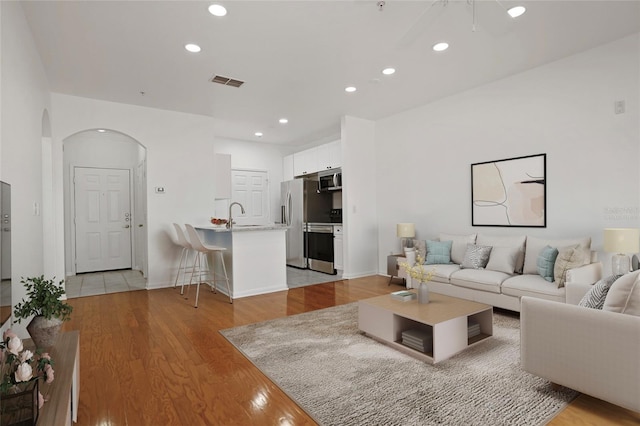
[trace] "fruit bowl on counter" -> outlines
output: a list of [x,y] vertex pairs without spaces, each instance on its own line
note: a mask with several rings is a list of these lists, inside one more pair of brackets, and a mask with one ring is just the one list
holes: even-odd
[[221,218],[216,218],[212,217],[211,220],[210,220],[213,225],[217,227],[225,227],[229,220]]

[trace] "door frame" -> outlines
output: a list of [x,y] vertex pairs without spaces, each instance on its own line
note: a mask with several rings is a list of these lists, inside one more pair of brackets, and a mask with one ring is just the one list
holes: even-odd
[[[76,226],[75,203],[75,168],[95,169],[106,170],[129,170],[129,200],[132,214],[134,218],[136,214],[134,203],[133,173],[135,172],[133,168],[119,167],[99,167],[85,166],[74,163],[69,165],[69,195],[70,207],[69,211],[70,217],[70,249],[72,260],[72,271],[68,271],[75,275],[77,274],[76,255]],[[131,232],[130,245],[131,243],[131,264],[133,270],[134,262],[135,238],[133,238],[135,232]]]

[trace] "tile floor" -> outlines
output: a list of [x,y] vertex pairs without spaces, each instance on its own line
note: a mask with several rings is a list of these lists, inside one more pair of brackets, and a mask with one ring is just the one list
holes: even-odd
[[295,288],[320,283],[338,281],[342,279],[341,274],[331,275],[306,269],[299,269],[287,266],[287,284],[289,288]]
[[[112,271],[80,274],[66,278],[66,293],[68,298],[99,295],[118,292],[140,290],[145,289],[146,284],[146,280],[139,271],[127,270],[121,270],[117,271]],[[295,288],[320,283],[337,281],[341,280],[341,275],[331,275],[310,270],[303,270],[291,267],[287,267],[287,283],[289,288]]]
[[68,298],[99,295],[118,292],[140,290],[145,289],[146,284],[146,280],[140,271],[128,270],[119,270],[117,271],[108,271],[104,272],[80,274],[66,278],[66,293]]

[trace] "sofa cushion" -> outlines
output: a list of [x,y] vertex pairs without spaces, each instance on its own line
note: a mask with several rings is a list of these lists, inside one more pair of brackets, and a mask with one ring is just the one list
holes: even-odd
[[425,264],[445,264],[451,262],[450,253],[451,253],[452,241],[438,241],[426,240],[427,254]]
[[537,262],[537,266],[538,274],[546,280],[550,282],[554,282],[554,268],[557,257],[559,252],[558,249],[547,245],[541,252],[538,257]]
[[537,274],[537,258],[541,251],[548,245],[555,248],[558,248],[579,244],[585,252],[584,260],[584,264],[589,264],[591,259],[590,253],[591,239],[590,237],[575,239],[559,239],[555,240],[538,238],[529,236],[526,241],[526,246],[523,273],[526,274]]
[[432,281],[448,284],[450,283],[450,276],[456,271],[460,270],[460,265],[450,263],[448,264],[437,264],[429,265],[429,268],[433,268],[435,269],[434,273],[432,277]]
[[484,269],[489,259],[492,248],[491,246],[483,246],[472,244],[468,244],[461,267],[463,268],[480,269]]
[[583,265],[584,251],[579,244],[567,247],[560,248],[554,267],[554,277],[558,288],[564,287],[567,271],[569,270]]
[[604,302],[603,310],[638,316],[640,316],[640,270],[624,275],[615,281],[611,286]]
[[591,288],[578,303],[579,306],[602,310],[606,296],[611,286],[616,280],[623,275],[611,275],[600,280],[594,284]]
[[481,234],[479,234],[476,240],[476,244],[481,245],[485,245],[494,247],[518,247],[519,251],[519,255],[514,271],[520,273],[522,270],[524,262],[524,254],[526,238],[524,235],[518,236],[492,236]]
[[501,284],[507,279],[511,277],[511,275],[501,272],[488,270],[468,269],[460,269],[460,270],[452,274],[450,280],[451,284],[461,287],[469,288],[479,290],[496,293],[501,293]]
[[462,235],[458,235],[442,233],[438,236],[440,241],[452,241],[451,255],[451,259],[454,263],[461,264],[464,259],[464,257],[466,250],[467,244],[476,244],[476,234]]
[[565,303],[565,288],[558,288],[556,284],[547,281],[537,274],[525,274],[523,275],[517,275],[505,280],[502,284],[501,290],[503,294],[517,297],[528,296]]
[[516,268],[518,259],[519,259],[521,251],[518,247],[502,247],[494,246],[491,251],[489,259],[485,269],[512,274],[513,274]]

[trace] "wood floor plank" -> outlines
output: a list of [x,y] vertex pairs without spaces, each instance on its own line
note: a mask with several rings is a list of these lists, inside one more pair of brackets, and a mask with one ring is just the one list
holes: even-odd
[[[109,294],[68,300],[74,309],[71,320],[65,323],[64,330],[80,330],[80,400],[78,425],[228,425],[271,424],[294,425],[315,425],[314,420],[218,333],[224,329],[340,305],[402,289],[398,282],[387,287],[388,277],[376,276],[327,283],[234,300],[232,305],[223,294],[209,292],[202,286],[198,309],[193,307],[195,287],[186,300],[175,288]],[[640,425],[640,415],[582,395],[550,423],[555,426],[621,424]]]

